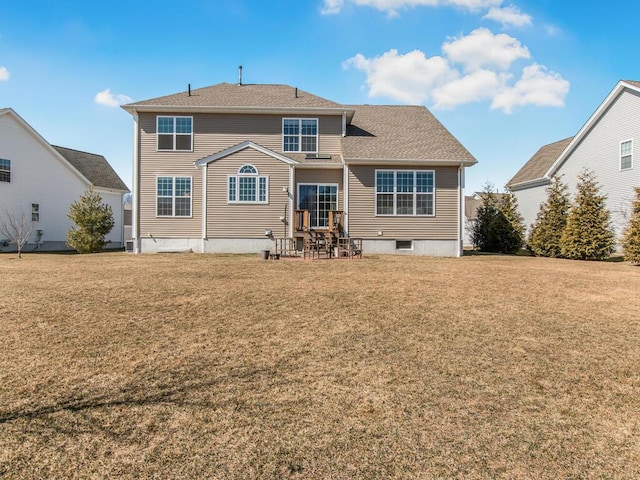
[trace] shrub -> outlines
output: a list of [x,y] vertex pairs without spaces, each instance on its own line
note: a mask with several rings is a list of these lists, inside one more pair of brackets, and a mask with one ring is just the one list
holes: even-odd
[[85,253],[98,252],[104,247],[105,243],[104,237],[111,231],[114,225],[113,213],[111,207],[102,203],[102,199],[100,195],[94,192],[91,186],[79,199],[71,205],[68,216],[75,224],[67,233],[67,245],[75,249],[80,253]]
[[640,187],[635,187],[636,197],[633,203],[631,217],[626,229],[623,238],[621,242],[625,260],[635,264],[640,264]]
[[536,256],[553,257],[561,257],[561,239],[562,233],[566,225],[570,204],[570,198],[568,192],[568,186],[562,183],[556,175],[552,180],[546,191],[547,195],[547,200],[541,205],[536,219],[529,234],[528,241],[528,247]]

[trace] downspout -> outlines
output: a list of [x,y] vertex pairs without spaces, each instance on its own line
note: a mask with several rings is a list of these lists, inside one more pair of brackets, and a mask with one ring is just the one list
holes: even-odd
[[293,237],[293,224],[295,220],[294,203],[293,205],[294,193],[294,185],[295,169],[294,165],[290,165],[289,174],[288,201],[289,207],[289,212],[288,214],[289,218],[285,219],[288,223],[287,232],[288,230],[288,237]]
[[343,209],[344,213],[343,217],[343,221],[345,236],[349,237],[349,170],[347,164],[343,162]]
[[137,112],[134,111],[133,116],[134,120],[133,125],[133,141],[134,145],[133,160],[133,184],[132,207],[132,231],[133,253],[140,253],[141,249],[140,241],[139,214],[139,153],[139,118]]
[[208,164],[204,163],[202,170],[202,234],[201,249],[201,253],[205,253],[205,245],[207,237],[207,180]]
[[464,164],[461,162],[458,173],[459,191],[459,217],[458,226],[459,256],[463,256],[464,250],[464,245],[465,227],[464,223],[465,203],[464,189],[465,183],[465,175]]
[[343,111],[342,118],[342,137],[345,137],[346,135],[347,121],[346,115],[346,111]]

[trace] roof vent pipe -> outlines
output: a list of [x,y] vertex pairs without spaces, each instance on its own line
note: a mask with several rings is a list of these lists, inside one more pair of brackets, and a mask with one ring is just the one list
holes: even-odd
[[189,82],[188,87],[188,96],[191,96],[191,86]]
[[298,89],[296,86],[295,91],[295,98],[298,98]]
[[242,70],[243,68],[241,64],[238,68],[238,86],[241,86],[242,84]]

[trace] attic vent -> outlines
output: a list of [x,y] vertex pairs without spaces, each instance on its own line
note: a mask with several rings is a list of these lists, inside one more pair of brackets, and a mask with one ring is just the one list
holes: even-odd
[[328,160],[332,158],[333,157],[329,154],[317,154],[309,153],[305,155],[305,159],[322,160]]

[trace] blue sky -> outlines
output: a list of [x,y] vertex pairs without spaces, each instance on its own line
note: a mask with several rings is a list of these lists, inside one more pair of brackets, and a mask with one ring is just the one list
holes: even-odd
[[204,0],[138,2],[114,0],[108,2],[26,0],[0,3],[0,107],[12,107],[51,143],[105,155],[129,187],[132,183],[132,119],[117,104],[164,95],[221,82],[237,82],[237,65],[244,65],[244,83],[285,83],[341,103],[398,104],[425,104],[480,162],[467,171],[467,192],[479,190],[487,180],[500,188],[540,146],[575,134],[620,79],[640,79],[640,64],[637,60],[637,24],[640,2],[625,0],[615,2],[538,0]]

